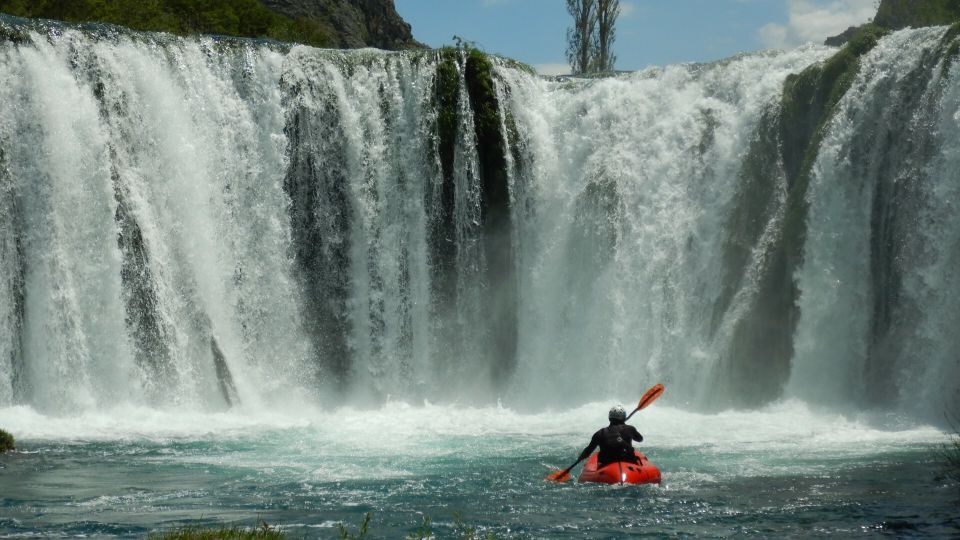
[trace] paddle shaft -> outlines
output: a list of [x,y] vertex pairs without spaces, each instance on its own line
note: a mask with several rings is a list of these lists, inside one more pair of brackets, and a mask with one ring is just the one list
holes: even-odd
[[582,461],[582,458],[577,460],[571,465],[565,469],[563,470],[561,474],[557,475],[558,477],[562,477],[570,473],[571,470],[578,464]]

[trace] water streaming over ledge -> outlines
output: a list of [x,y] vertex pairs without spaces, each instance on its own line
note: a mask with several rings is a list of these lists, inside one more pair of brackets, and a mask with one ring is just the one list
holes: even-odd
[[[960,153],[960,84],[938,28],[894,33],[865,56],[856,78],[827,125],[804,192],[806,235],[794,236],[787,225],[793,184],[779,127],[785,80],[835,53],[824,46],[744,55],[713,64],[674,66],[601,80],[542,79],[495,61],[491,80],[497,138],[476,127],[487,121],[464,54],[351,52],[39,25],[4,19],[0,56],[0,406],[27,405],[51,415],[123,404],[204,411],[308,403],[409,401],[503,403],[523,410],[574,406],[612,395],[630,396],[661,380],[689,407],[755,406],[791,396],[844,411],[874,408],[936,419],[952,400],[960,370],[960,282],[951,270],[960,262],[957,170]],[[772,254],[800,237],[803,259],[785,266]]]

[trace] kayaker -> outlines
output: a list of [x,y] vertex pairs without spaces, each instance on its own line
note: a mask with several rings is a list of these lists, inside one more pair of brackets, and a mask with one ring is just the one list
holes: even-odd
[[617,405],[610,409],[608,416],[610,422],[609,426],[600,429],[593,435],[589,445],[585,448],[579,457],[579,461],[589,457],[598,446],[600,450],[598,457],[598,468],[606,464],[616,462],[625,462],[638,463],[631,441],[643,442],[643,437],[633,426],[625,424],[626,412],[623,406]]

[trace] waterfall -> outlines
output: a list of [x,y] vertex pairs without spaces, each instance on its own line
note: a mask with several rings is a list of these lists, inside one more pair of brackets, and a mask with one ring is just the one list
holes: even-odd
[[123,404],[209,410],[405,400],[470,404],[500,401],[522,409],[565,406],[638,393],[656,381],[667,384],[680,403],[699,408],[761,405],[789,397],[848,411],[879,409],[936,419],[955,394],[960,346],[956,333],[960,282],[951,271],[960,257],[960,215],[957,211],[960,99],[951,33],[937,27],[893,33],[857,59],[840,101],[825,107],[795,97],[837,50],[820,46],[746,54],[711,64],[687,64],[594,80],[539,78],[508,62],[461,50],[406,52],[334,51],[249,41],[142,34],[105,27],[81,28],[2,17],[0,47],[0,406],[24,404],[53,415]]
[[748,315],[754,269],[747,265],[737,297],[719,317],[712,311],[723,291],[724,247],[744,159],[756,137],[764,112],[777,105],[785,77],[831,54],[827,48],[808,48],[790,52],[745,55],[712,65],[684,65],[646,71],[619,78],[593,81],[547,81],[505,72],[513,91],[511,104],[525,152],[523,173],[517,180],[521,209],[533,208],[519,220],[524,266],[521,277],[521,358],[525,365],[522,387],[540,386],[536,393],[567,399],[609,394],[622,395],[661,379],[693,402],[706,400],[717,383],[712,376],[726,353],[736,321]]
[[943,28],[894,33],[865,57],[856,81],[840,103],[816,159],[810,189],[809,230],[804,264],[797,276],[801,291],[797,349],[789,391],[811,401],[854,405],[880,404],[895,409],[936,414],[948,408],[957,386],[960,342],[947,328],[956,318],[957,285],[946,265],[957,257],[955,191],[957,165],[951,159],[958,108],[955,92],[957,81],[950,57],[936,52],[944,37]]

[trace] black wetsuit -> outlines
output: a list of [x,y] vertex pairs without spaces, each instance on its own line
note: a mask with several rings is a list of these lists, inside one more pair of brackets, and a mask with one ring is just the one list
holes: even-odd
[[637,461],[631,441],[642,442],[643,437],[634,427],[618,421],[611,421],[610,425],[597,431],[593,436],[590,443],[583,451],[580,456],[580,460],[586,459],[598,446],[600,450],[598,458],[598,467],[606,464],[620,461],[636,463]]

